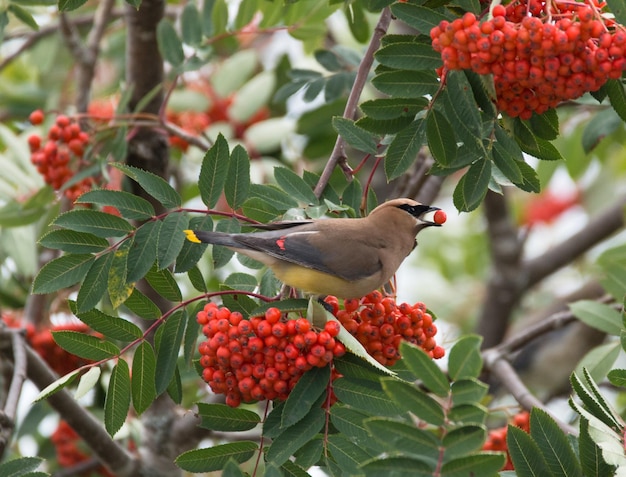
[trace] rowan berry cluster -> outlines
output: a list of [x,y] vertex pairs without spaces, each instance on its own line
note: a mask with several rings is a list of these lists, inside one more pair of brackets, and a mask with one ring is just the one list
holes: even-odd
[[580,2],[536,0],[515,0],[507,6],[498,5],[492,9],[492,19],[480,22],[474,14],[469,12],[451,22],[443,21],[429,31],[433,48],[441,54],[444,65],[440,75],[449,70],[470,69],[481,75],[493,74],[498,108],[513,117],[528,119],[535,113],[540,114],[564,101],[578,98],[586,92],[597,91],[609,78],[618,79],[625,68],[626,30],[598,13],[602,5],[590,5],[591,0]]
[[[508,451],[507,442],[507,432],[508,426],[490,430],[487,440],[483,446],[483,450],[492,451],[502,451],[506,452],[506,463],[502,470],[515,470]],[[519,428],[528,433],[530,432],[530,417],[529,412],[525,411],[515,415],[512,420],[511,424]]]
[[[51,441],[55,448],[56,452],[57,462],[61,468],[70,468],[75,466],[90,459],[89,455],[79,447],[81,440],[79,436],[73,428],[65,421],[60,421],[58,426],[51,436]],[[100,475],[106,477],[114,477],[111,473],[102,466],[97,466],[97,468],[87,470],[77,475],[89,476],[96,475]]]
[[371,356],[384,366],[391,366],[400,358],[399,347],[402,340],[410,342],[420,347],[433,358],[438,359],[444,356],[445,350],[436,344],[435,337],[437,328],[423,303],[417,303],[412,306],[406,303],[397,304],[393,297],[385,297],[377,290],[360,299],[344,300],[344,309],[338,309],[337,298],[329,297],[325,300],[335,308],[334,313],[338,319],[348,332],[357,338]]
[[215,393],[226,395],[226,404],[235,408],[242,402],[251,402],[269,399],[285,399],[303,374],[314,367],[324,367],[335,358],[345,354],[345,346],[335,339],[340,330],[338,322],[328,322],[322,330],[314,329],[306,318],[288,319],[276,308],[269,308],[264,315],[247,320],[238,312],[231,312],[227,307],[219,307],[210,301],[196,316],[207,339],[199,345],[200,363],[203,368],[203,378]]
[[92,362],[71,354],[56,344],[52,334],[53,331],[73,331],[86,334],[93,334],[88,326],[83,323],[67,323],[59,325],[54,325],[48,328],[36,329],[34,325],[30,323],[24,327],[21,320],[13,315],[6,313],[2,315],[2,319],[5,325],[15,329],[25,327],[25,339],[30,345],[50,367],[58,374],[62,376],[76,369]]
[[[46,183],[56,190],[60,189],[73,177],[81,162],[90,139],[89,134],[82,130],[79,124],[71,118],[65,115],[58,115],[54,123],[49,129],[45,140],[38,134],[31,135],[28,139],[31,155],[31,161],[43,177]],[[85,178],[64,189],[64,196],[73,201],[93,186],[93,178]],[[32,112],[29,118],[33,125],[43,124],[44,114],[40,109]]]

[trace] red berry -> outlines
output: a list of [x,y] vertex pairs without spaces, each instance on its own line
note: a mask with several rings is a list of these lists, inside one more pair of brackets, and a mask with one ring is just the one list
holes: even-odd
[[44,118],[44,114],[42,110],[38,109],[34,111],[29,115],[29,121],[34,125],[38,125],[43,123]]
[[442,210],[437,210],[435,213],[433,218],[435,223],[440,225],[446,222],[447,218],[446,213]]

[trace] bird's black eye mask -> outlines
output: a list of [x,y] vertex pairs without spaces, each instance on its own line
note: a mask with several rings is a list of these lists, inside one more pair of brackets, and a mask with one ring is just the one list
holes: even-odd
[[425,219],[423,215],[429,212],[434,212],[441,209],[437,207],[421,204],[416,205],[404,204],[397,206],[397,207],[408,212],[410,214],[421,221],[425,224],[431,226],[441,226],[441,224],[436,223],[433,221]]

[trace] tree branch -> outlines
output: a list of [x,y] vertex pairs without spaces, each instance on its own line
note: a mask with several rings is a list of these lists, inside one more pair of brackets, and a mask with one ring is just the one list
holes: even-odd
[[[369,73],[374,60],[374,53],[378,50],[382,38],[386,33],[391,20],[391,13],[389,7],[385,7],[382,11],[367,49],[358,68],[354,83],[349,95],[343,114],[343,118],[353,119],[356,114],[359,99],[367,81]],[[347,162],[345,152],[345,142],[342,137],[338,135],[334,148],[318,182],[314,190],[315,195],[320,198],[336,166],[339,165],[348,179],[352,179],[352,171]]]

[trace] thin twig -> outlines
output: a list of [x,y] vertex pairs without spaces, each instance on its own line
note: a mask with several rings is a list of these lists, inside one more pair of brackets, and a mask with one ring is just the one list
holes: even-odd
[[[382,38],[386,33],[391,20],[391,12],[388,6],[382,10],[381,15],[372,35],[369,45],[358,68],[353,86],[351,90],[344,111],[343,118],[354,119],[361,94],[367,82],[368,76],[374,60],[374,53],[378,50]],[[352,180],[352,171],[346,160],[344,139],[338,135],[334,148],[318,182],[314,190],[316,197],[320,198],[335,168],[339,165],[348,179]]]

